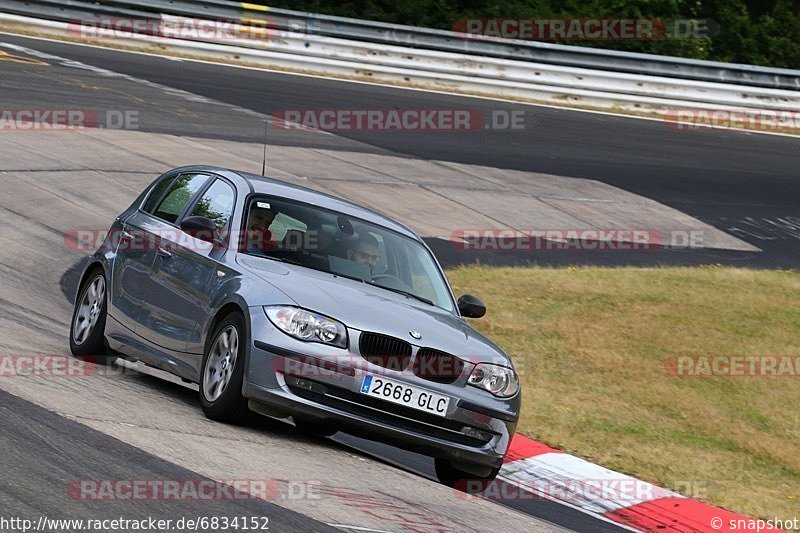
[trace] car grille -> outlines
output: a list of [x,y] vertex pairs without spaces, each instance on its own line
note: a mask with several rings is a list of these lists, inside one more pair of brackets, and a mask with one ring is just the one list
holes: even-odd
[[430,348],[420,348],[415,358],[412,370],[415,375],[421,378],[434,382],[446,384],[454,383],[463,373],[465,364],[463,360],[449,354]]
[[411,358],[412,350],[412,346],[407,342],[393,337],[372,333],[366,332],[361,334],[359,344],[359,349],[362,357],[371,363],[391,370],[402,371],[408,367]]

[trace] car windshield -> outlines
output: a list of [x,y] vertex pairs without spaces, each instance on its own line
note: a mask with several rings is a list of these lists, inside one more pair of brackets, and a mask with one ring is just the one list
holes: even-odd
[[245,220],[243,251],[248,254],[268,257],[368,283],[452,312],[454,308],[452,296],[441,272],[429,251],[418,241],[381,226],[314,205],[269,197],[256,197],[249,202]]

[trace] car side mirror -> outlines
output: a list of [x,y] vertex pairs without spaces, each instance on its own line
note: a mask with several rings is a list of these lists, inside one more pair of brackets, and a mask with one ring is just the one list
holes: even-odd
[[465,294],[458,299],[458,308],[461,316],[468,318],[482,318],[486,313],[486,306],[481,300],[473,295]]
[[201,216],[191,216],[182,220],[180,226],[181,230],[195,238],[214,244],[216,243],[216,225],[211,219]]

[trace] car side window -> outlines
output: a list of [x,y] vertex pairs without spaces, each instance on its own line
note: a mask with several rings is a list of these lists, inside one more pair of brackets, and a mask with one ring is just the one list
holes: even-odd
[[163,179],[153,187],[146,200],[143,206],[143,211],[152,214],[159,201],[163,196],[175,179],[174,175],[167,178]]
[[209,175],[199,174],[183,174],[178,176],[171,186],[167,194],[153,213],[153,215],[166,221],[174,224],[195,195],[209,179]]
[[217,179],[206,191],[198,201],[190,216],[202,216],[211,219],[215,224],[218,231],[223,230],[227,225],[232,215],[235,197],[234,189],[223,180]]

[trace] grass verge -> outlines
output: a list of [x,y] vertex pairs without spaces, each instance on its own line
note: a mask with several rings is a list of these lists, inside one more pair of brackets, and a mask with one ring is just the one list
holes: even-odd
[[680,377],[669,366],[676,355],[800,355],[800,272],[717,268],[492,268],[472,265],[447,272],[457,294],[468,292],[478,295],[487,303],[488,315],[473,324],[507,351],[520,369],[524,397],[519,432],[607,467],[664,486],[730,510],[761,518],[792,518],[800,514],[800,375],[777,377]]

